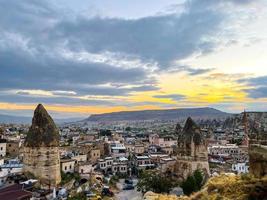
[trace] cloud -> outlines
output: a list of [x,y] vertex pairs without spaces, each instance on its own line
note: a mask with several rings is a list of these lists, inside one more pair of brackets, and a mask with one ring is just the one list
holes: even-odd
[[99,17],[89,18],[79,16],[72,20],[63,20],[56,24],[54,28],[58,35],[51,35],[52,40],[60,40],[64,38],[67,48],[76,51],[85,50],[93,53],[114,52],[118,54],[126,54],[140,58],[145,62],[157,62],[160,69],[166,69],[171,67],[173,61],[185,58],[194,54],[204,54],[212,51],[217,45],[213,38],[220,29],[221,22],[223,21],[224,17],[220,10],[215,9],[217,5],[209,1],[200,2],[195,0],[187,2],[183,13],[178,14],[174,13],[165,15],[151,16],[143,18],[135,19],[109,18],[103,18]]
[[213,71],[214,70],[216,69],[214,68],[195,68],[188,66],[180,66],[176,68],[175,68],[169,71],[172,72],[185,72],[190,75],[192,76],[203,75],[201,74],[206,74]]
[[247,93],[249,94],[247,95],[251,98],[257,99],[262,98],[267,98],[267,87],[256,87],[258,88],[248,89],[243,90]]
[[258,76],[260,77],[247,78],[239,79],[238,82],[241,83],[245,84],[249,86],[266,86],[267,84],[267,76]]
[[170,99],[174,101],[178,101],[182,100],[186,98],[186,96],[179,94],[165,94],[167,95],[164,94],[162,95],[156,95],[152,96],[155,98],[164,99]]
[[[228,19],[226,10],[230,6],[223,7],[225,1],[200,0],[192,0],[184,2],[182,11],[174,12],[134,19],[115,18],[96,16],[72,15],[47,1],[30,0],[26,1],[7,0],[0,0],[0,65],[1,69],[0,92],[17,90],[17,94],[2,94],[1,99],[8,102],[15,101],[45,101],[51,103],[69,103],[79,101],[75,97],[90,95],[123,96],[130,96],[132,92],[153,91],[160,89],[156,78],[158,74],[174,69],[187,72],[190,76],[208,73],[213,69],[196,68],[180,66],[173,64],[194,55],[205,55],[216,50],[221,40],[220,32]],[[52,93],[44,98],[28,91],[46,91]],[[177,101],[185,97],[169,95],[169,98]],[[240,1],[230,0],[226,1],[241,5]],[[106,103],[101,101],[95,103]],[[157,98],[161,98],[159,94]]]
[[266,88],[267,82],[267,76],[258,76],[260,77],[247,78],[239,79],[238,82],[245,85],[248,88],[243,90],[248,94],[248,97],[255,99],[266,98],[267,98],[267,86]]

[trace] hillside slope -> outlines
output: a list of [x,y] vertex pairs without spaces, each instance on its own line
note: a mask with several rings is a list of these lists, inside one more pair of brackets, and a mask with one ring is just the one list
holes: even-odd
[[180,120],[185,119],[190,116],[194,119],[216,119],[225,118],[231,116],[231,114],[227,113],[211,108],[205,107],[207,108],[191,108],[177,109],[157,110],[153,110],[133,111],[129,111],[117,112],[101,114],[92,115],[84,121],[98,122],[113,121],[130,121],[157,120]]
[[241,176],[223,175],[219,175],[221,176],[211,178],[201,191],[194,194],[189,197],[188,196],[178,197],[169,195],[165,195],[157,194],[150,192],[144,195],[144,199],[149,200],[219,200],[217,199],[224,200],[263,200],[267,199],[267,177],[259,178],[255,178],[248,175]]

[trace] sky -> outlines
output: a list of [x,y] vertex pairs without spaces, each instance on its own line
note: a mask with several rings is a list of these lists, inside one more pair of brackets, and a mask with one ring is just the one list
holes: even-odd
[[159,109],[197,107],[212,107],[227,112],[236,113],[244,110],[257,111],[267,111],[267,0],[133,0],[23,0],[0,0],[0,114],[30,116],[37,103],[43,103],[52,115],[58,118],[73,117],[84,117],[91,114],[130,110]]

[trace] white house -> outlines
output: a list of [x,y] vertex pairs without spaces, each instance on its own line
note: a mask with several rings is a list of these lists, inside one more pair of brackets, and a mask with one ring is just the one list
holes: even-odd
[[150,157],[145,155],[143,156],[135,156],[135,166],[139,169],[144,169],[154,167],[154,165],[151,161]]
[[232,171],[237,172],[239,174],[243,173],[247,173],[249,172],[249,168],[248,163],[247,163],[243,162],[245,163],[240,163],[232,164]]
[[74,173],[74,169],[76,160],[72,159],[61,159],[61,170],[65,173]]
[[111,143],[110,146],[111,154],[113,158],[119,157],[123,157],[126,156],[127,153],[126,148],[124,145],[125,144],[117,143]]

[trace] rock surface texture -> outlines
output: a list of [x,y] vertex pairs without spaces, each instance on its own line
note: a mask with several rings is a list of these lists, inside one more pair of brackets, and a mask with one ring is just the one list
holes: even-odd
[[256,145],[251,144],[249,148],[249,159],[250,173],[254,175],[255,177],[260,178],[266,176],[267,176],[267,146],[258,144],[259,145],[254,144]]
[[24,147],[24,155],[23,159],[24,165],[24,172],[27,174],[31,174],[39,180],[40,184],[44,187],[55,186],[59,184],[61,180],[60,168],[59,145],[59,132],[53,120],[49,115],[43,106],[44,105],[39,104],[35,110],[34,115],[32,120],[32,124],[25,140]]
[[207,175],[209,175],[209,171],[208,156],[206,140],[204,136],[202,134],[199,127],[196,124],[191,118],[188,118],[182,131],[175,133],[178,135],[177,152],[177,161],[174,166],[174,172],[180,177],[184,179],[198,169],[202,171]]

